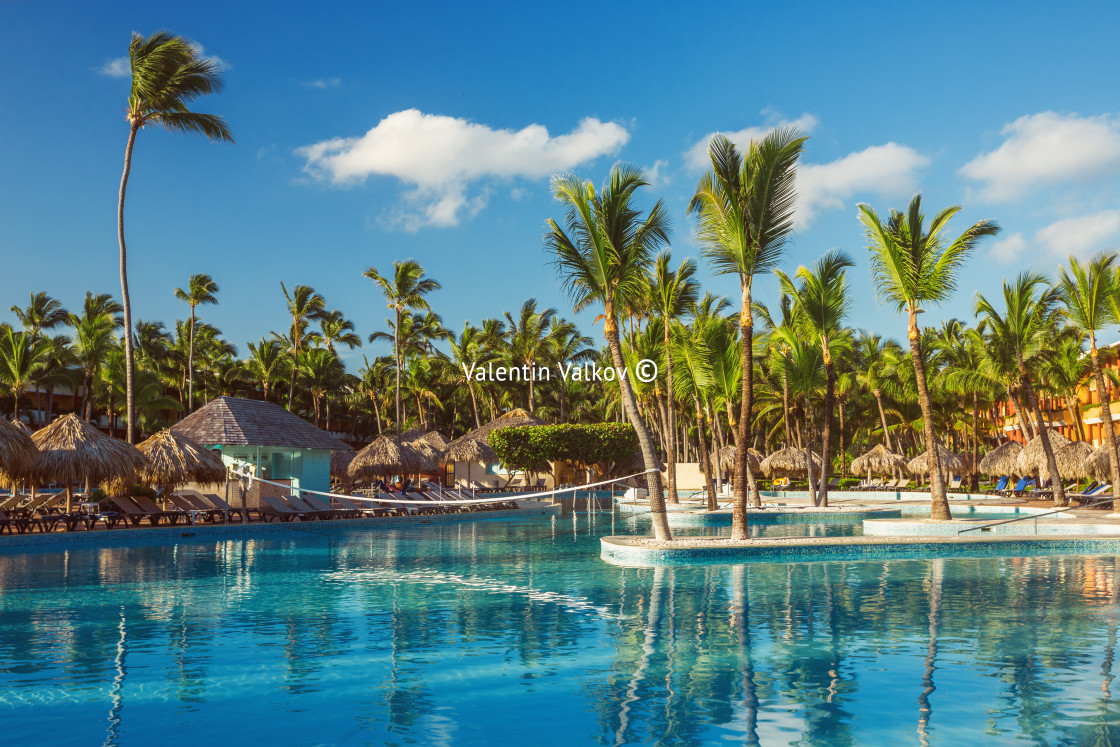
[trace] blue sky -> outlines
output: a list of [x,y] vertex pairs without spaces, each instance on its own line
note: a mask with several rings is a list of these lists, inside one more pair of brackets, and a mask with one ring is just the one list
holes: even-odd
[[[1001,279],[1028,267],[1052,273],[1068,253],[1084,255],[1120,244],[1120,108],[1112,95],[1120,65],[1112,50],[1120,13],[1116,4],[941,3],[935,8],[894,3],[638,4],[312,4],[282,9],[266,3],[6,3],[0,5],[0,309],[26,301],[28,291],[44,289],[76,308],[86,289],[118,293],[115,206],[125,144],[127,77],[113,77],[113,61],[126,54],[129,34],[166,28],[193,39],[225,67],[226,91],[199,101],[196,109],[225,115],[238,144],[219,145],[154,129],[139,133],[126,213],[134,315],[168,323],[187,314],[172,292],[194,272],[209,272],[221,286],[220,305],[202,312],[238,346],[286,326],[280,282],[310,284],[355,321],[362,336],[384,325],[385,305],[361,272],[413,256],[444,286],[431,301],[451,329],[517,308],[529,295],[572,316],[541,243],[545,219],[562,215],[549,193],[549,173],[571,170],[598,183],[619,159],[650,169],[649,202],[664,197],[675,224],[674,257],[698,256],[685,208],[699,174],[696,155],[716,130],[747,137],[779,122],[796,122],[810,130],[802,174],[802,220],[788,254],[788,271],[837,246],[854,255],[852,324],[901,339],[906,322],[876,301],[854,204],[866,200],[885,213],[921,189],[931,210],[959,202],[958,231],[979,218],[996,218],[1005,230],[967,265],[957,297],[922,319],[970,318],[974,292],[997,293]],[[705,288],[734,295],[732,280],[706,276]],[[767,277],[757,284],[762,301],[773,300],[775,283]]]

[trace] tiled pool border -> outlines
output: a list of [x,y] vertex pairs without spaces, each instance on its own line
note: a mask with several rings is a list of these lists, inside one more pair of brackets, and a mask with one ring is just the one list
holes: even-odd
[[268,538],[296,533],[341,534],[354,530],[368,531],[389,528],[479,521],[554,514],[560,514],[560,506],[540,505],[511,510],[416,516],[281,523],[277,522],[263,522],[210,525],[203,524],[167,527],[102,529],[83,531],[0,535],[0,554],[19,553],[34,550],[61,550],[89,548],[170,544]]
[[601,558],[608,563],[630,567],[649,567],[687,565],[736,564],[754,562],[795,562],[949,558],[960,557],[1010,557],[1040,555],[1120,554],[1120,538],[1050,537],[963,538],[919,537],[904,538],[858,537],[808,538],[803,542],[778,542],[756,538],[745,545],[727,546],[694,541],[677,548],[644,547],[633,543],[634,537],[601,537]]

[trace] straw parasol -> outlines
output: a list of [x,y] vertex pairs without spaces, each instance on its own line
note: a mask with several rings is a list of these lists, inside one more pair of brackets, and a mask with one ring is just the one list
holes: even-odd
[[145,440],[137,448],[147,459],[148,464],[137,473],[141,479],[159,486],[166,494],[189,482],[216,485],[224,482],[227,474],[226,468],[219,454],[199,445],[187,437],[165,429]]
[[1111,467],[1106,444],[1102,444],[1100,447],[1096,448],[1090,456],[1085,459],[1085,466],[1086,474],[1093,479],[1100,481],[1106,481],[1111,479]]
[[411,447],[395,439],[382,435],[355,455],[348,468],[348,475],[355,480],[370,480],[376,476],[386,477],[394,475],[417,474],[423,467],[423,457]]
[[136,447],[101,433],[90,424],[73,414],[67,414],[33,434],[32,438],[39,451],[30,467],[30,477],[40,482],[61,482],[67,486],[67,512],[71,507],[71,487],[73,483],[88,480],[95,484],[116,480],[132,480],[137,472],[148,466],[147,459]]
[[[1048,467],[1043,467],[1046,463],[1046,454],[1041,441],[1041,436],[1037,436],[1024,447],[1017,460],[1018,474],[1023,475],[1032,475],[1038,472],[1043,479],[1048,479]],[[1070,440],[1056,431],[1048,430],[1047,434],[1052,448],[1056,456],[1058,451],[1072,443]],[[1042,469],[1046,471],[1046,475],[1041,474]]]
[[498,462],[499,458],[486,441],[490,432],[498,428],[532,425],[544,425],[542,421],[523,409],[518,408],[505,413],[484,425],[449,443],[443,456],[445,461],[454,462],[462,461],[467,463],[467,480],[470,481],[471,464],[475,462],[487,463]]
[[[943,472],[953,472],[960,474],[963,464],[961,458],[939,443],[935,443],[939,463]],[[929,474],[931,467],[928,450],[908,462],[906,468],[913,474]]]
[[[1091,445],[1082,441],[1069,443],[1055,452],[1055,460],[1060,474],[1066,478],[1080,478],[1088,475],[1087,461],[1094,454],[1095,450]],[[1041,479],[1049,480],[1049,469],[1044,459],[1039,470]]]
[[987,475],[1018,475],[1018,459],[1023,447],[1015,441],[1008,441],[991,451],[982,458],[979,465],[979,473]]
[[[775,475],[807,474],[808,464],[804,449],[788,447],[770,454],[760,462],[760,469],[766,476],[771,477]],[[818,474],[822,463],[819,455],[813,452],[812,456],[814,473]]]
[[356,452],[349,450],[334,450],[330,452],[330,473],[331,477],[339,480],[342,484],[346,492],[350,491],[353,481],[349,474],[348,468],[356,455]]
[[[735,445],[727,445],[718,452],[718,456],[720,467],[725,470],[729,470],[734,467],[734,462],[737,451]],[[760,472],[761,462],[766,456],[754,448],[748,447],[747,452],[750,471],[756,474]]]
[[413,443],[421,443],[441,453],[445,452],[451,441],[448,437],[437,431],[433,430],[413,440]]
[[905,458],[888,450],[883,444],[877,444],[874,448],[852,460],[850,467],[852,474],[867,473],[869,477],[873,473],[887,474],[897,470],[906,468],[907,462]]
[[21,421],[10,422],[0,419],[0,474],[4,481],[14,481],[26,474],[36,455],[36,447],[29,430]]

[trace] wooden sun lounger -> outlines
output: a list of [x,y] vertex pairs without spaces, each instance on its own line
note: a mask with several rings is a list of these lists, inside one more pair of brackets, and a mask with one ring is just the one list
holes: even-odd
[[341,507],[347,510],[358,511],[361,515],[368,516],[379,517],[388,516],[392,511],[391,509],[371,503],[367,503],[364,501],[360,504],[347,497],[339,495],[335,495],[334,499],[338,502]]
[[143,510],[153,514],[159,514],[172,525],[177,525],[181,519],[185,523],[189,523],[190,519],[190,515],[186,512],[178,509],[169,510],[160,508],[156,503],[146,496],[131,496],[132,500]]
[[168,496],[168,500],[178,509],[183,512],[189,517],[194,517],[197,513],[201,513],[203,520],[208,523],[213,523],[220,520],[224,522],[225,516],[224,512],[214,507],[198,505],[187,496],[174,493]]
[[120,511],[133,527],[137,527],[143,519],[148,519],[150,526],[155,526],[159,524],[162,518],[162,512],[155,514],[141,509],[126,497],[120,496],[110,496],[107,500]]
[[306,494],[302,499],[305,504],[309,505],[313,509],[328,514],[325,518],[355,518],[358,514],[349,509],[341,508],[332,508],[329,501],[321,496],[310,494]]
[[290,522],[298,518],[302,521],[309,521],[317,518],[314,514],[296,510],[280,499],[272,496],[263,495],[259,497],[262,504],[260,509],[262,518],[266,521],[272,521],[275,516],[284,522]]

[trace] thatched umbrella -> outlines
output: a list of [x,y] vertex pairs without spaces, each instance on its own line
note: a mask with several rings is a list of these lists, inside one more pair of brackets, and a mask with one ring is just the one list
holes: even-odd
[[1008,441],[989,452],[982,458],[979,464],[979,473],[987,475],[1018,475],[1018,458],[1023,446],[1014,441]]
[[1090,456],[1086,458],[1084,465],[1085,466],[1086,474],[1095,480],[1106,481],[1111,479],[1111,467],[1107,449],[1107,445],[1102,444],[1100,447],[1096,448]]
[[66,485],[67,511],[71,509],[71,487],[73,483],[88,480],[95,484],[116,480],[133,480],[137,472],[148,466],[147,458],[135,447],[123,441],[103,434],[87,422],[69,413],[33,434],[32,438],[39,451],[30,467],[30,477],[40,482],[61,482]]
[[[718,456],[720,467],[725,470],[731,470],[734,465],[734,461],[737,450],[734,445],[727,445],[718,452]],[[761,462],[766,456],[754,448],[748,447],[747,451],[748,455],[748,460],[751,471],[756,474],[760,472]]]
[[[939,443],[935,443],[938,459],[943,472],[947,473],[952,472],[960,474],[963,464],[961,458]],[[931,470],[929,452],[926,451],[908,462],[906,466],[911,473],[916,475],[923,474],[928,475]]]
[[498,428],[532,425],[544,425],[543,421],[523,409],[518,408],[505,413],[484,425],[449,443],[443,455],[445,461],[455,462],[462,461],[467,462],[467,479],[469,484],[472,462],[490,463],[499,461],[499,457],[488,444],[487,438],[490,432]]
[[[1039,472],[1041,479],[1048,479],[1049,471],[1046,465],[1046,454],[1041,441],[1041,436],[1036,436],[1023,449],[1017,459],[1018,475],[1032,475]],[[1072,443],[1068,438],[1053,430],[1048,430],[1047,434],[1056,457],[1058,451]],[[1045,469],[1046,475],[1040,474]]]
[[850,467],[853,474],[866,472],[870,480],[872,473],[887,474],[906,468],[907,462],[905,458],[888,450],[883,444],[877,444],[874,448],[852,460]]
[[349,492],[352,486],[353,481],[349,473],[348,469],[356,454],[353,450],[343,450],[339,449],[330,451],[330,473],[331,477],[339,480],[342,484],[345,492]]
[[355,455],[348,468],[348,475],[355,480],[370,480],[376,476],[386,477],[394,475],[418,474],[423,465],[423,457],[411,447],[395,439],[383,435],[364,448]]
[[154,484],[161,488],[165,495],[180,486],[189,482],[216,485],[223,483],[227,475],[226,467],[218,453],[203,447],[187,437],[164,429],[143,442],[137,448],[147,458],[148,464],[138,471],[138,476],[143,480]]
[[[1095,450],[1091,445],[1082,441],[1069,443],[1055,452],[1055,459],[1060,475],[1066,478],[1080,478],[1088,475],[1087,461],[1094,454]],[[1047,463],[1044,459],[1039,469],[1040,477],[1045,480],[1049,481],[1050,476]]]
[[[18,421],[9,422],[0,418],[0,473],[6,481],[15,482],[27,473],[36,455],[36,447],[29,430],[25,425]],[[19,422],[19,427],[14,424]]]
[[441,453],[445,452],[451,441],[446,435],[434,430],[420,436],[412,441],[412,443],[421,443]]
[[[762,460],[760,464],[760,471],[770,478],[776,474],[781,475],[808,474],[808,462],[806,458],[805,450],[791,447],[787,447],[771,454]],[[819,454],[812,452],[812,461],[814,473],[818,475],[822,464]]]

